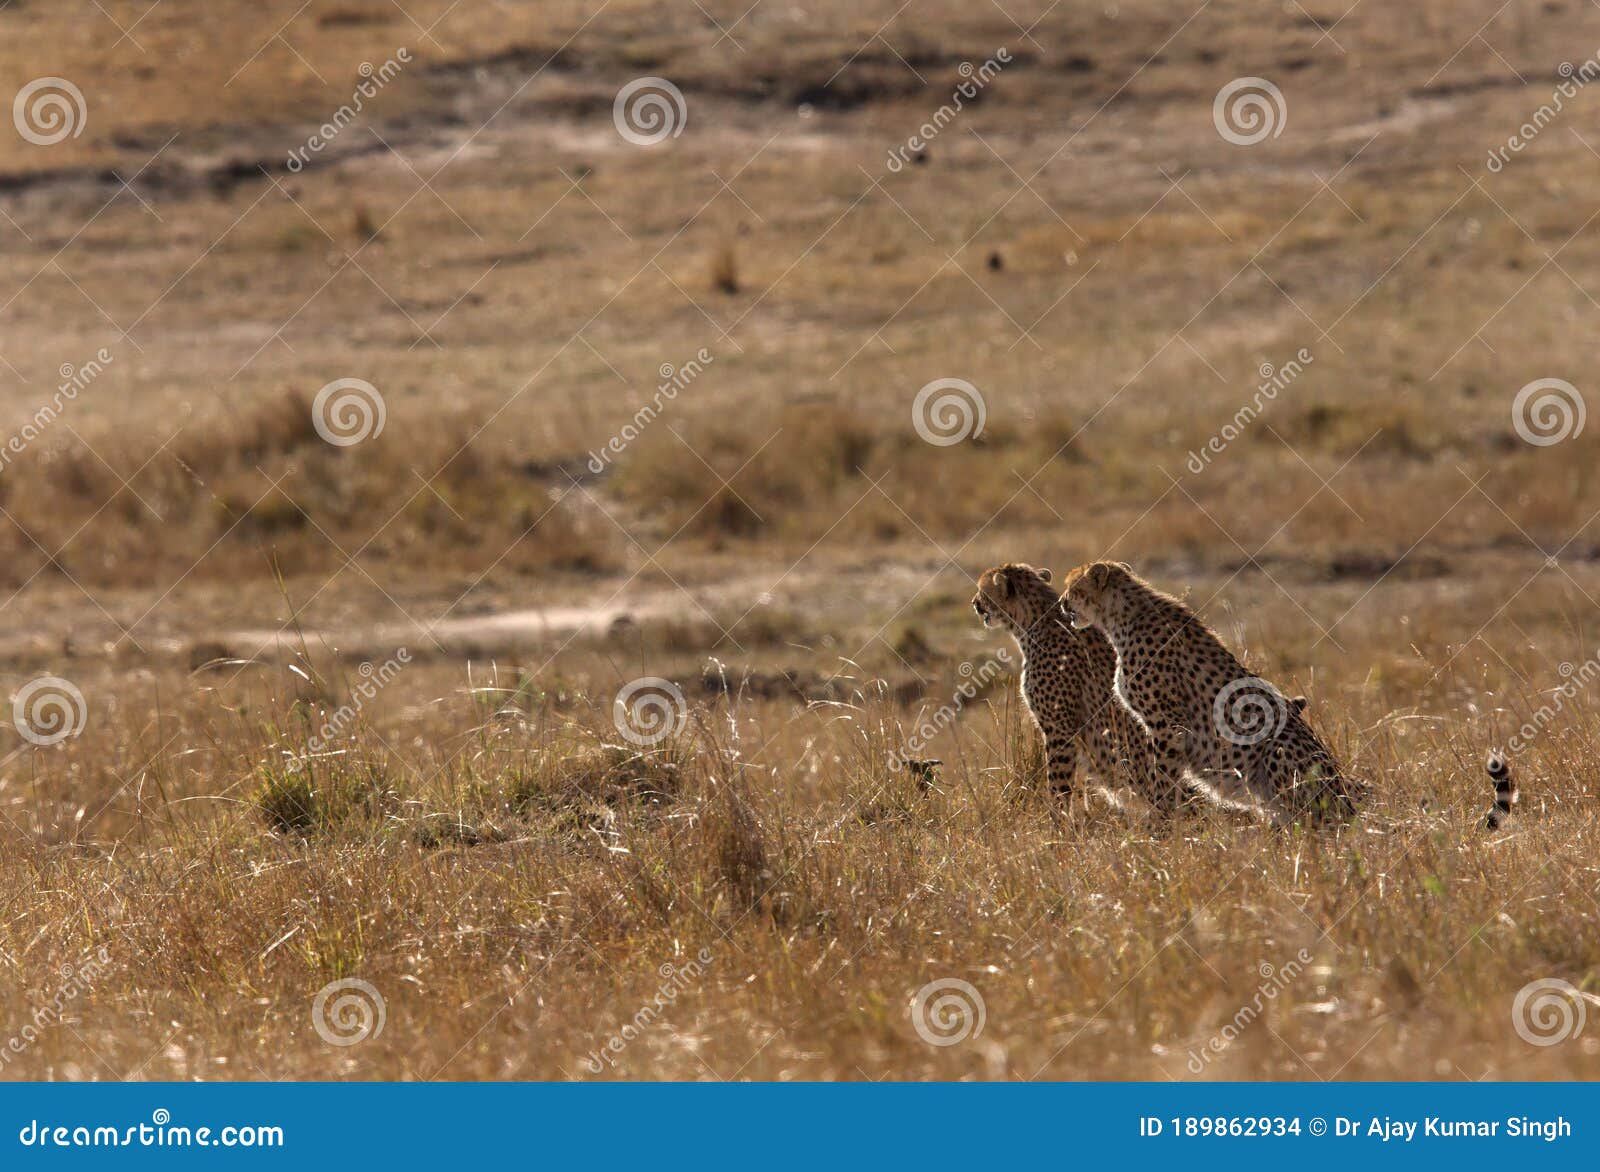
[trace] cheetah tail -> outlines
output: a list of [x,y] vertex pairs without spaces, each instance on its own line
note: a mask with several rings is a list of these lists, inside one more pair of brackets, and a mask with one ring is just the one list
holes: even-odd
[[1498,830],[1510,815],[1519,798],[1518,786],[1508,762],[1502,753],[1495,751],[1488,758],[1486,770],[1495,787],[1495,802],[1487,816],[1485,824],[1488,830]]

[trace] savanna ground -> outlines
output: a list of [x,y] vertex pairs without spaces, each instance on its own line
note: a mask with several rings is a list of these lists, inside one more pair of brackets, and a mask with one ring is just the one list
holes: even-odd
[[[11,1078],[1549,1078],[1600,1074],[1597,1027],[1536,1047],[1514,1029],[1513,998],[1534,979],[1600,985],[1600,724],[1588,683],[1600,669],[1600,438],[1545,411],[1532,444],[1513,423],[1520,388],[1562,378],[1592,405],[1600,288],[1600,99],[1581,88],[1500,166],[1488,160],[1600,46],[1600,10],[1579,0],[1396,4],[1121,1],[1114,4],[566,1],[14,2],[0,6],[0,98],[45,75],[77,86],[76,135],[0,133],[0,476],[1,660],[15,707],[0,772],[0,1055]],[[1375,795],[1356,824],[1316,835],[1205,813],[1164,832],[1082,795],[1061,815],[1041,791],[1038,745],[967,603],[982,567],[1012,558],[1063,569],[1110,555],[1190,598],[1264,676],[1311,697],[1311,719]],[[636,677],[669,679],[684,695],[681,728],[646,748],[621,737],[612,701]],[[365,379],[382,396],[384,429],[341,447],[314,428],[316,392],[337,379]],[[912,421],[919,388],[962,378],[983,398],[983,430],[948,446],[925,442]],[[613,123],[613,98],[642,75],[681,90],[680,135],[636,146]],[[313,1018],[319,989],[361,979],[384,1000],[383,1029],[348,1047],[325,1041]],[[1212,102],[1237,77],[1266,78],[1284,97],[1259,143],[1225,140]],[[1536,722],[1514,759],[1525,801],[1504,833],[1485,834],[1484,752]],[[934,1046],[914,1026],[915,996],[936,980],[966,981],[970,1036]],[[987,682],[921,753],[944,762],[927,786],[887,761],[970,680]],[[1003,66],[910,163],[889,158],[1001,49]],[[323,150],[287,160],[387,60],[402,66]],[[691,359],[701,369],[619,452],[601,452]],[[1301,368],[1274,398],[1256,388],[1295,361]]]

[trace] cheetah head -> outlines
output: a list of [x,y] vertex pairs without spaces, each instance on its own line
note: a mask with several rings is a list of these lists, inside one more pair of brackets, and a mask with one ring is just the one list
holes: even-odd
[[1133,584],[1132,568],[1123,563],[1100,561],[1077,567],[1068,573],[1064,582],[1063,601],[1074,627],[1081,629],[1093,626],[1104,627],[1120,613],[1125,588]]
[[978,589],[972,600],[972,607],[987,628],[1003,627],[1016,631],[1030,627],[1049,609],[1058,603],[1059,597],[1050,583],[1052,579],[1051,571],[1021,563],[1007,563],[987,569],[979,578]]

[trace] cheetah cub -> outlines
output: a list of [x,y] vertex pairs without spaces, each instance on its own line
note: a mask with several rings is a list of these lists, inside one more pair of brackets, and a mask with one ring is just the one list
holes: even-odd
[[1121,563],[1095,562],[1069,572],[1063,601],[1075,628],[1099,630],[1115,650],[1114,689],[1118,698],[1152,740],[1157,770],[1169,776],[1187,775],[1220,804],[1260,810],[1280,824],[1345,820],[1353,815],[1362,786],[1345,776],[1333,756],[1302,716],[1303,704],[1288,700],[1269,683],[1251,675],[1208,626],[1182,602],[1153,588]]
[[1057,797],[1070,798],[1076,766],[1081,754],[1102,788],[1126,784],[1166,817],[1176,809],[1182,789],[1155,771],[1149,738],[1112,695],[1116,658],[1109,642],[1096,630],[1073,630],[1061,605],[1061,597],[1051,585],[1051,571],[1019,563],[1005,563],[983,572],[971,605],[987,628],[1004,627],[1013,636],[1023,657],[1021,694],[1045,741],[1049,786]]

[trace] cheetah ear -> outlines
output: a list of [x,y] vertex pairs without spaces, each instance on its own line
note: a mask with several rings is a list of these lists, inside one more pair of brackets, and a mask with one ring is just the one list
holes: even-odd
[[1009,598],[1014,590],[1009,573],[1002,571],[994,574],[991,580],[991,588],[988,592],[999,601]]
[[1039,568],[1037,572],[1040,579],[1047,583],[1052,581],[1052,572],[1047,568]]
[[1091,585],[1098,589],[1102,589],[1109,585],[1112,574],[1112,564],[1101,562],[1095,562],[1088,568],[1087,576]]
[[1300,714],[1304,712],[1308,704],[1308,698],[1302,694],[1288,698],[1287,704],[1289,708],[1293,713]]

